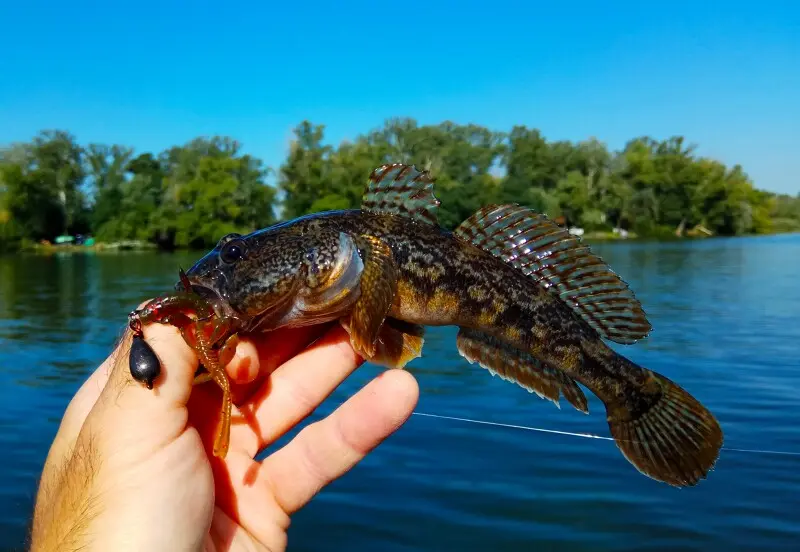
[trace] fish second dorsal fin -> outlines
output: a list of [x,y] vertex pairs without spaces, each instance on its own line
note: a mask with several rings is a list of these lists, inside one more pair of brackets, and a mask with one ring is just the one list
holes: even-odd
[[642,307],[626,283],[600,258],[591,252],[589,246],[541,214],[516,204],[484,206],[454,230],[456,236],[499,258],[531,278],[558,297],[602,336],[620,344],[631,344],[648,335],[651,326]]
[[377,168],[370,174],[368,184],[362,198],[362,209],[369,212],[399,215],[435,225],[439,224],[437,212],[440,202],[433,193],[433,179],[427,171],[419,171],[415,166],[396,163],[394,164],[385,164]]

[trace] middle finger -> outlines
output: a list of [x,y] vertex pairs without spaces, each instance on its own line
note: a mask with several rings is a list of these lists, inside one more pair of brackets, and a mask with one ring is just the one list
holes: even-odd
[[309,347],[275,369],[253,394],[248,403],[238,407],[239,414],[232,420],[231,443],[253,457],[262,449],[279,438],[312,412],[345,379],[365,361],[352,348],[348,333],[337,323],[327,331]]
[[234,404],[238,406],[250,400],[255,392],[261,388],[274,371],[284,363],[298,354],[323,335],[326,329],[325,324],[305,327],[288,329],[280,329],[267,333],[248,336],[241,339],[236,349],[235,356],[226,367],[231,383],[231,390]]

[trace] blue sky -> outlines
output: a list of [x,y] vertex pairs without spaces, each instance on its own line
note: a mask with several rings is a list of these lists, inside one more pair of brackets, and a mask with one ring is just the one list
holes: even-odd
[[328,141],[336,143],[378,126],[389,116],[412,116],[421,123],[472,122],[507,131],[516,123],[540,128],[548,138],[578,140],[594,136],[619,149],[631,137],[647,134],[660,139],[678,133],[699,146],[699,152],[731,164],[740,162],[761,189],[800,193],[800,3],[784,2],[543,2],[539,1],[379,2],[171,2],[108,3],[0,0],[0,143],[27,140],[46,127],[71,130],[81,142],[119,143],[154,152],[200,135],[225,134],[242,141],[245,149],[277,168],[285,156],[293,127],[303,119],[326,124]]

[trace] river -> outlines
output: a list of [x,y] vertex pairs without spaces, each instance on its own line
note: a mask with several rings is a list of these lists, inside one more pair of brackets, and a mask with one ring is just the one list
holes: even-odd
[[[660,372],[684,386],[716,414],[727,436],[716,470],[696,488],[677,490],[644,477],[631,467],[610,441],[420,416],[415,416],[355,469],[329,487],[296,516],[289,531],[290,550],[398,551],[403,550],[720,550],[789,549],[800,536],[800,268],[800,235],[658,243],[607,243],[594,248],[634,288],[655,327],[650,337],[634,346],[614,346],[640,364]],[[146,253],[26,254],[0,257],[0,449],[3,453],[0,487],[0,550],[23,549],[39,472],[65,406],[89,372],[106,357],[132,307],[172,285],[179,265],[188,267],[197,255]],[[591,395],[589,417],[566,406],[561,409],[462,360],[455,350],[455,328],[429,329],[424,355],[410,365],[422,388],[417,412],[571,432],[609,435],[602,405]],[[378,372],[369,364],[358,370],[306,423],[327,414]]]

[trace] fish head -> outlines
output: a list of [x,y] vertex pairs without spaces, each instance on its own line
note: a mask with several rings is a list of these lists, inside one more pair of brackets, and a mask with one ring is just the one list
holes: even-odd
[[354,240],[345,232],[331,231],[323,232],[305,231],[289,228],[278,228],[270,232],[263,231],[248,235],[229,234],[220,239],[215,247],[186,272],[184,281],[176,286],[183,290],[187,285],[195,292],[208,298],[220,313],[239,320],[238,327],[247,331],[272,329],[283,326],[300,326],[324,322],[336,318],[357,299],[363,263]]

